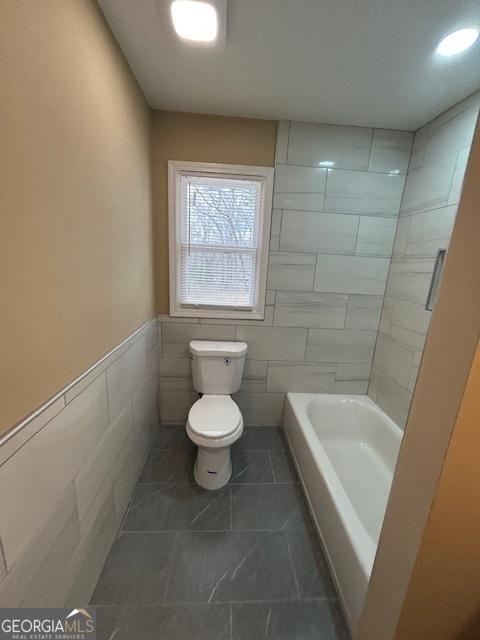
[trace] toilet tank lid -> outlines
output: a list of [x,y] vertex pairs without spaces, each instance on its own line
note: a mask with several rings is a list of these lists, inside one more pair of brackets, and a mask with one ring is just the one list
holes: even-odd
[[228,357],[234,358],[243,356],[247,353],[248,345],[244,342],[211,341],[193,340],[189,344],[190,352],[192,355],[205,357],[205,356]]

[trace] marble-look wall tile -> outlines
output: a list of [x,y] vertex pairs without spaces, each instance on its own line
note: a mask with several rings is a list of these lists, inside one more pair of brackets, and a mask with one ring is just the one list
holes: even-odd
[[413,350],[406,349],[403,344],[385,335],[380,333],[377,340],[374,359],[375,365],[380,368],[391,378],[399,384],[406,388],[409,382],[414,355]]
[[378,217],[362,216],[360,218],[357,239],[355,249],[355,255],[374,256],[391,258],[397,222],[397,218],[384,218]]
[[327,174],[327,169],[312,167],[285,165],[277,165],[275,169],[275,190],[276,194],[283,193],[325,193]]
[[142,338],[133,344],[128,350],[112,363],[106,373],[109,403],[109,418],[112,422],[120,412],[124,406],[126,401],[130,398],[140,381],[146,373],[146,358],[145,337]]
[[295,213],[289,211],[284,211],[280,239],[280,251],[328,253],[333,254],[354,254],[359,220],[357,216],[337,214],[323,214],[307,212]]
[[394,175],[362,171],[333,170],[329,170],[324,205],[324,210],[330,212],[343,212],[364,215],[397,216],[399,209],[406,177],[402,175]]
[[376,331],[339,330],[321,329],[309,329],[306,356],[305,360],[315,362],[356,363],[370,364],[372,360],[376,337]]
[[317,260],[314,287],[315,291],[335,293],[351,293],[375,295],[383,295],[389,267],[389,260],[385,258],[370,257],[318,255]]
[[[66,558],[55,557],[55,548],[62,537],[62,533],[68,525],[68,530],[65,542],[72,553],[80,537],[78,522],[75,518],[76,510],[73,488],[70,483],[40,528],[37,531],[23,553],[12,566],[8,567],[9,571],[0,586],[0,603],[2,607],[21,607],[27,595],[38,588],[37,576],[44,577],[47,571],[51,572],[53,580],[43,581],[42,589],[48,594],[55,584],[55,580],[61,576]],[[30,606],[43,606],[34,602],[30,598]],[[72,533],[72,519],[76,527]]]
[[480,100],[477,104],[467,105],[465,109],[460,111],[450,109],[430,124],[424,159],[424,165],[429,164],[443,157],[458,151],[462,148],[471,145],[472,133],[474,131],[478,115]]
[[423,167],[407,176],[400,215],[406,214],[429,209],[439,208],[447,204],[456,163],[457,157],[457,153],[452,153]]
[[267,280],[267,285],[268,289],[283,290],[308,291],[312,290],[315,268],[316,256],[311,254],[291,253],[271,253],[269,257],[269,262]]
[[369,394],[402,428],[406,421],[432,312],[424,310],[438,249],[448,248],[460,195],[471,142],[480,105],[480,92],[445,112],[416,132],[414,139],[405,189],[393,249],[393,259],[389,273],[369,389]]
[[291,122],[290,127],[290,133],[287,162],[293,165],[321,166],[322,161],[333,162],[336,168],[367,170],[369,160],[373,130],[368,128],[317,124],[297,122]]
[[75,496],[79,518],[82,521],[96,493],[109,474],[114,462],[129,434],[133,429],[133,419],[132,404],[130,401],[106,431],[102,439],[74,479]]
[[383,300],[382,296],[356,295],[349,295],[347,311],[345,322],[345,328],[371,330],[377,331],[379,324]]
[[409,219],[409,225],[407,239],[404,249],[404,255],[408,257],[436,257],[439,248],[447,248],[448,246],[456,215],[457,205],[452,206],[448,206],[438,209],[426,211],[413,215]]
[[185,423],[188,415],[189,409],[199,397],[198,391],[190,390],[169,389],[164,391],[160,391],[161,403],[161,420],[165,423]]
[[362,364],[340,363],[337,366],[335,379],[338,381],[364,381],[368,382],[371,374],[371,364]]
[[386,291],[386,295],[390,297],[417,303],[425,305],[435,261],[433,258],[428,260],[426,259],[392,260]]
[[402,430],[405,427],[411,403],[412,393],[390,378],[386,373],[382,371],[378,387],[376,398],[377,403],[391,418]]
[[323,210],[324,194],[314,193],[274,193],[273,206],[277,209],[286,209],[300,211],[315,211],[320,212]]
[[233,398],[237,403],[241,411],[246,424],[255,425],[277,425],[281,424],[282,417],[285,398],[285,394],[281,393],[252,393],[240,392],[233,395]]
[[448,198],[448,204],[458,204],[460,200],[463,184],[466,169],[469,156],[470,156],[471,146],[462,148],[458,153],[453,177]]
[[[156,403],[151,402],[155,394],[158,356],[157,323],[153,320],[127,339],[105,359],[98,362],[91,371],[66,391],[69,400],[48,406],[9,441],[11,454],[0,467],[0,528],[3,578],[0,582],[0,606],[66,606],[71,591],[77,593],[85,567],[89,567],[90,582],[83,582],[84,605],[88,603],[93,588],[126,505],[116,514],[114,508],[115,465],[123,450],[137,475],[150,441],[152,429],[157,422]],[[108,535],[98,529],[97,522],[108,510],[109,499],[113,516]],[[147,422],[151,426],[141,427],[140,422]],[[108,405],[114,418],[109,420]],[[87,537],[89,541],[88,550],[84,547]],[[127,380],[120,380],[122,370]]]
[[374,129],[371,153],[368,167],[369,171],[407,173],[413,137],[413,133],[408,131],[389,130],[381,129]]
[[267,387],[267,391],[278,392],[299,392],[328,393],[332,392],[335,379],[336,365],[310,365],[304,364],[296,365],[289,363],[271,363],[268,368]]
[[276,300],[274,322],[275,326],[314,328],[343,328],[345,323],[345,317],[347,309],[347,295],[309,292],[282,292],[278,291]]
[[307,335],[307,330],[302,328],[266,327],[257,327],[237,326],[236,340],[245,341],[248,345],[248,352],[247,356],[249,359],[266,360],[295,361],[302,361],[304,358]]
[[28,543],[48,519],[49,515],[63,493],[102,437],[108,423],[107,403],[105,375],[103,374],[71,402],[24,446],[0,468],[0,502],[3,506],[0,521],[0,531],[8,568],[12,566]]

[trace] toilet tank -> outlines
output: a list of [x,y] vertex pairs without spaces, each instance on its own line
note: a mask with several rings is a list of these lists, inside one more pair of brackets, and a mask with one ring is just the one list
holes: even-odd
[[199,392],[205,394],[212,394],[229,395],[239,390],[241,384],[247,348],[247,344],[242,342],[208,341],[194,340],[189,343],[190,356],[192,363],[193,386]]

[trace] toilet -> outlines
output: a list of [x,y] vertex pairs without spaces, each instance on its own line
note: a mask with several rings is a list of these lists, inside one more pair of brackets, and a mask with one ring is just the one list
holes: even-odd
[[242,415],[238,406],[230,396],[240,389],[247,350],[247,344],[243,342],[233,342],[192,340],[189,344],[189,348],[192,365],[193,386],[202,396],[190,409],[186,425],[188,437],[199,447],[194,469],[194,476],[197,483],[206,489],[213,490],[221,488],[229,482],[232,471],[230,446],[241,437],[244,427]]

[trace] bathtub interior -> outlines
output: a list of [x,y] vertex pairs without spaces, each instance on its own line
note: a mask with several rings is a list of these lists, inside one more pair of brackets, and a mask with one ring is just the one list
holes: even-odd
[[315,396],[307,403],[306,412],[310,422],[333,469],[362,525],[376,546],[378,543],[402,436],[401,430],[366,397],[351,397],[333,398],[326,396]]

